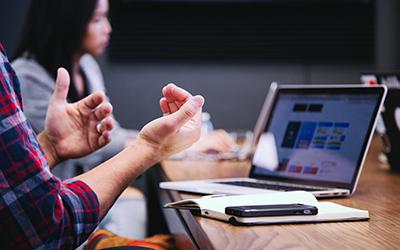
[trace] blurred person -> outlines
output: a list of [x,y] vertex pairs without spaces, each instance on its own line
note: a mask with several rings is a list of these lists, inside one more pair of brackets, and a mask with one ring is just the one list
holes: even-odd
[[148,123],[139,133],[135,142],[114,157],[95,168],[70,180],[62,181],[51,173],[49,169],[65,159],[83,156],[104,146],[111,140],[110,133],[114,123],[111,118],[112,106],[106,102],[104,93],[96,92],[75,103],[67,103],[67,96],[70,80],[66,69],[59,69],[54,92],[50,99],[44,129],[40,134],[36,135],[24,114],[20,91],[19,81],[7,59],[3,48],[0,43],[0,155],[1,159],[0,174],[0,249],[72,249],[84,242],[121,193],[135,178],[157,162],[190,146],[200,137],[201,119],[201,109],[205,100],[200,96],[192,96],[186,91],[171,84],[163,88],[163,97],[160,101],[160,107],[164,116]]

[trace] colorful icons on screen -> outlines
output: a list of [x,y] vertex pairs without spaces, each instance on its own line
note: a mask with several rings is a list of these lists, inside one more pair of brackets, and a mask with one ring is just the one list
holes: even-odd
[[307,149],[312,148],[319,149],[336,150],[340,150],[346,138],[346,133],[350,125],[349,123],[345,122],[318,122],[302,121],[304,122],[296,121],[290,121],[287,126],[281,145],[282,148],[288,148]]
[[[346,138],[346,134],[350,126],[350,124],[346,122],[325,122],[303,121],[290,121],[287,125],[284,136],[281,143],[281,148],[292,149],[303,149],[307,150],[309,149],[333,151],[337,151],[341,149]],[[291,163],[289,158],[285,158],[281,160],[277,171],[297,174],[312,175],[317,175],[320,171],[320,166],[299,164],[300,163]]]

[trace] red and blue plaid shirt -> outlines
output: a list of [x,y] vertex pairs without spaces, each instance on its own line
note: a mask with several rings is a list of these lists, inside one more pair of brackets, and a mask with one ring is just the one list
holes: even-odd
[[84,183],[80,181],[67,181],[63,182],[51,174],[45,155],[31,127],[23,113],[19,82],[9,63],[2,45],[0,43],[0,249],[69,249],[79,246],[97,226],[99,218],[99,205],[96,194]]

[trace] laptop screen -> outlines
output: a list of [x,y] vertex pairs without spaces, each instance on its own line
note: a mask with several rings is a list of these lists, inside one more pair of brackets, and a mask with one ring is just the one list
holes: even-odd
[[[379,108],[383,93],[382,89],[370,88],[339,89],[331,88],[322,88],[320,89],[279,89],[263,134],[262,134],[253,159],[253,166],[251,175],[257,178],[274,177],[302,183],[338,186],[346,188],[351,187],[357,176],[373,125]],[[271,141],[275,146],[276,161],[271,161]],[[267,147],[269,152],[264,154]]]

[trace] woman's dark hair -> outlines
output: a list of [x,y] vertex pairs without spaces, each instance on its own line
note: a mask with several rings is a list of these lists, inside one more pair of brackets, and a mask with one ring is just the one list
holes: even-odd
[[[74,55],[81,49],[86,29],[95,10],[97,4],[97,0],[31,0],[31,4],[26,18],[21,39],[14,58],[20,57],[24,55],[34,59],[40,64],[56,79],[56,70],[60,67],[64,67],[72,75],[73,59]],[[71,82],[68,97],[71,101],[75,101],[79,99],[77,91],[73,82],[73,77],[71,77]]]

